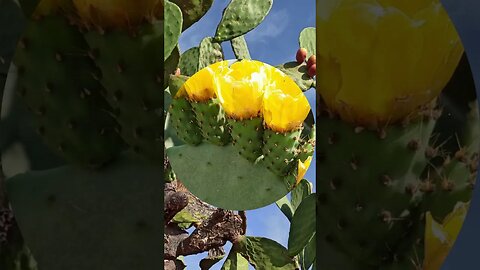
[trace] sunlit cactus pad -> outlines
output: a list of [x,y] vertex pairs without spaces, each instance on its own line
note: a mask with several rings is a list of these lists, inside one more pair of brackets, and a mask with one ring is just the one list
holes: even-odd
[[289,192],[303,177],[311,161],[315,143],[313,122],[308,124],[306,119],[310,112],[310,106],[303,92],[293,80],[282,72],[266,64],[251,60],[217,62],[199,71],[189,78],[177,76],[177,80],[184,80],[184,84],[177,84],[176,90],[171,83],[170,92],[174,98],[169,109],[171,125],[175,128],[177,135],[186,145],[173,147],[167,152],[174,171],[191,192],[206,202],[225,209],[238,210],[254,209],[271,204]]

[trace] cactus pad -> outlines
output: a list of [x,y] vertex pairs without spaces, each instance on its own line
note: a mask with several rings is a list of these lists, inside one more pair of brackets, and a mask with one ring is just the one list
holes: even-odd
[[276,67],[280,70],[293,79],[300,88],[302,91],[306,91],[313,87],[314,87],[315,83],[314,79],[309,76],[307,72],[307,67],[306,63],[299,64],[295,62],[289,62],[282,65]]
[[183,75],[191,76],[195,74],[195,73],[199,71],[199,56],[200,54],[199,47],[193,47],[184,52],[180,57],[179,67]]
[[265,206],[274,202],[279,198],[290,192],[284,179],[275,175],[271,172],[262,164],[254,164],[239,155],[237,150],[231,145],[225,146],[219,146],[204,143],[196,146],[183,145],[167,149],[167,155],[177,176],[187,188],[190,191],[203,201],[220,208],[234,210],[243,210],[254,209]]
[[197,122],[198,122],[205,140],[213,144],[220,145],[225,145],[231,141],[231,136],[227,128],[227,120],[224,113],[222,108],[219,104],[214,101],[209,101],[205,102],[195,102],[191,103],[196,116]]
[[162,189],[160,181],[164,171],[155,167],[147,165],[137,158],[124,156],[100,172],[89,172],[68,166],[45,171],[40,171],[17,175],[7,181],[8,194],[19,226],[27,244],[34,255],[40,269],[61,270],[67,269],[76,270],[90,269],[94,270],[147,269],[161,269],[162,261],[158,255],[163,251],[158,241],[162,236],[163,226],[162,213]]
[[298,130],[284,133],[280,133],[269,130],[265,130],[264,135],[264,141],[263,152],[265,157],[264,160],[267,166],[275,173],[280,176],[284,176],[289,174],[295,165],[293,161],[296,155],[296,151],[299,144],[300,139],[301,129]]
[[236,58],[239,59],[251,59],[251,58],[247,44],[244,36],[240,36],[231,40],[231,42],[232,48]]
[[259,25],[264,19],[269,12],[273,4],[273,0],[232,0],[224,11],[220,24],[218,26],[215,37],[215,41],[219,42],[232,39],[247,33]]
[[228,121],[231,128],[231,132],[234,143],[234,146],[240,154],[250,161],[253,162],[262,155],[263,137],[263,118],[253,118],[251,119],[241,120],[229,119]]
[[163,146],[163,128],[161,124],[163,120],[164,93],[163,89],[164,85],[163,55],[160,49],[163,44],[163,25],[160,21],[142,26],[137,34],[132,36],[126,32],[118,30],[105,33],[89,32],[85,34],[87,40],[91,48],[90,55],[102,71],[101,83],[105,88],[104,96],[114,109],[115,116],[121,127],[120,134],[125,141],[134,151],[151,160],[157,162],[163,160],[162,152]]
[[323,224],[321,231],[317,231],[320,238],[331,246],[354,259],[357,264],[372,267],[382,267],[393,264],[395,260],[407,259],[408,252],[417,240],[422,239],[417,226],[421,217],[419,209],[421,182],[419,178],[427,163],[425,152],[435,121],[430,119],[411,123],[407,127],[392,126],[379,133],[355,128],[338,120],[322,117],[318,122],[320,133],[318,143],[319,160],[317,165],[321,173],[318,180],[319,199],[317,221]]
[[174,3],[170,1],[166,0],[164,2],[165,25],[164,28],[164,35],[165,39],[164,44],[164,61],[168,58],[174,49],[177,45],[182,29],[183,20],[182,13],[179,7]]
[[111,160],[121,149],[122,143],[115,131],[117,125],[109,113],[111,109],[101,96],[102,86],[91,76],[99,73],[94,64],[85,54],[87,45],[79,31],[60,18],[48,17],[30,23],[19,44],[15,58],[19,71],[18,92],[27,105],[37,116],[37,131],[45,140],[46,144],[69,161],[83,166],[98,167]]

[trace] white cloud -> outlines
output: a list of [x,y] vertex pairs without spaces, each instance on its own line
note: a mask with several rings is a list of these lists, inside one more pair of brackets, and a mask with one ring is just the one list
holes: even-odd
[[250,32],[246,34],[246,39],[251,42],[255,42],[264,43],[270,38],[274,38],[283,33],[289,22],[289,15],[287,9],[283,9],[278,11],[271,11],[260,25]]

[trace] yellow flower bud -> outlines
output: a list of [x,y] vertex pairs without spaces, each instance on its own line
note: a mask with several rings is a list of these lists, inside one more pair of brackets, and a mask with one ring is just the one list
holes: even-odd
[[431,213],[427,211],[426,220],[425,243],[425,249],[424,270],[435,270],[440,269],[449,252],[453,246],[463,224],[468,208],[468,204],[459,203],[451,213],[444,219],[443,224],[437,223],[432,217]]
[[263,71],[266,67],[263,63],[256,61],[250,61],[244,60],[233,64],[232,64],[230,72],[222,76],[217,76],[215,83],[215,91],[220,103],[228,116],[237,119],[245,119],[259,116],[261,112],[264,91],[267,80],[266,75]]
[[303,162],[300,160],[298,160],[298,165],[296,181],[296,185],[300,184],[299,183],[304,177],[310,165],[312,160],[312,156],[310,156]]
[[339,114],[343,120],[359,124],[372,126],[399,121],[419,107],[428,103],[438,96],[452,76],[463,52],[463,47],[456,31],[446,12],[438,0],[401,1],[391,0],[319,0],[320,11],[317,23],[317,52],[318,56],[317,67],[318,77],[317,88],[328,109]]
[[228,61],[221,61],[204,68],[196,73],[190,78],[185,82],[184,86],[188,96],[190,99],[201,102],[209,100],[215,97],[215,89],[214,91],[215,78],[218,76],[223,76],[228,69]]
[[310,106],[307,99],[297,85],[298,90],[298,94],[292,95],[279,89],[269,89],[264,93],[263,115],[266,126],[272,130],[279,132],[288,132],[299,128],[307,117],[310,110]]

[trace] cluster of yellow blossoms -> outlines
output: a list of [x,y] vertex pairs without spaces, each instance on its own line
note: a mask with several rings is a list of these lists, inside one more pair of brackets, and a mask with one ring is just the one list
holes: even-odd
[[[185,97],[195,102],[205,102],[216,98],[228,117],[239,120],[263,117],[265,126],[274,131],[283,133],[298,129],[303,123],[310,111],[310,106],[306,97],[296,83],[288,76],[271,66],[258,61],[248,60],[242,60],[229,65],[228,61],[224,61],[213,64],[199,71],[186,81],[184,85],[176,94],[176,98]],[[298,160],[297,183],[302,179],[310,165],[312,157],[308,157],[305,161]]]
[[250,60],[244,60],[233,63],[230,67],[227,61],[218,62],[197,72],[184,85],[184,91],[179,91],[178,95],[187,95],[190,100],[201,102],[216,98],[223,108],[227,116],[239,120],[263,116],[266,127],[277,132],[286,132],[294,130],[300,127],[306,118],[310,110],[310,106],[304,94],[292,79],[275,68],[261,62]]

